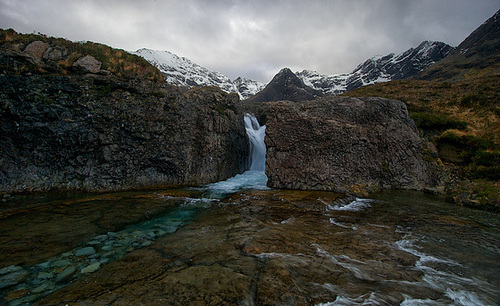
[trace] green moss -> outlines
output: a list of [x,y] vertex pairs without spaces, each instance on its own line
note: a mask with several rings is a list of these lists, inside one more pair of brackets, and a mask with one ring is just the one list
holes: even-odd
[[435,130],[442,131],[450,129],[454,129],[463,130],[467,128],[467,123],[463,121],[458,120],[445,115],[435,114],[428,112],[413,112],[409,115],[415,122],[418,127],[425,130]]

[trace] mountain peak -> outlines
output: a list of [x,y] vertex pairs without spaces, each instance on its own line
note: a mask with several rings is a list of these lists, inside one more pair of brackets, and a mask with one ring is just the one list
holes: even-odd
[[275,75],[269,84],[261,91],[251,98],[246,100],[250,102],[265,102],[287,100],[296,102],[306,100],[311,100],[322,95],[322,92],[314,89],[308,86],[294,73],[288,68],[283,68]]

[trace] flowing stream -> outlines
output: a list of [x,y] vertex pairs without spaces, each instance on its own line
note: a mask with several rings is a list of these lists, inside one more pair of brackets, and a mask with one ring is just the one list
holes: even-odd
[[255,305],[267,304],[306,305],[497,305],[500,297],[500,222],[499,214],[455,206],[438,197],[407,191],[384,191],[369,199],[344,198],[340,195],[328,192],[274,190],[266,188],[264,130],[252,116],[245,116],[245,122],[252,148],[252,161],[250,170],[226,181],[195,188],[111,193],[106,194],[62,193],[4,197],[0,209],[0,305],[61,304],[115,304],[120,305],[143,304],[232,304]]

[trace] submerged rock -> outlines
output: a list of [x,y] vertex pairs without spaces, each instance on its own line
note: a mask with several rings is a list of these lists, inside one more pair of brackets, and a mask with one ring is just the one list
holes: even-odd
[[17,269],[9,273],[0,276],[0,289],[16,285],[24,281],[27,277],[29,273],[25,270],[21,268],[22,269]]
[[82,273],[90,273],[94,272],[98,270],[101,264],[100,262],[95,262],[86,267],[81,270]]
[[87,247],[80,249],[75,252],[75,256],[88,256],[96,254],[96,250],[92,247]]
[[77,271],[76,267],[72,266],[70,266],[65,269],[56,276],[56,282],[58,283],[67,281],[71,277],[77,272]]
[[266,142],[267,149],[266,172],[269,186],[277,188],[330,191],[359,194],[382,188],[424,189],[425,184],[431,182],[431,165],[424,160],[423,153],[425,142],[419,135],[413,121],[409,118],[405,104],[398,101],[376,98],[325,97],[320,99],[303,103],[282,102],[268,103],[266,110],[267,121]]

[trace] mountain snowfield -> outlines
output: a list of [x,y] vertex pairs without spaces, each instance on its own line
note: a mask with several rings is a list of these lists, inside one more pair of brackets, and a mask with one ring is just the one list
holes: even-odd
[[305,84],[317,90],[321,90],[325,94],[330,94],[337,95],[367,85],[401,79],[410,77],[425,69],[450,54],[454,48],[442,42],[424,41],[418,47],[409,49],[397,55],[393,53],[383,56],[376,56],[369,59],[356,67],[351,73],[328,75],[322,75],[317,72],[305,70],[295,73],[299,78],[303,80]]
[[253,95],[265,87],[265,84],[245,78],[240,77],[232,81],[226,76],[221,73],[213,71],[199,65],[184,57],[180,57],[168,51],[157,51],[144,48],[131,53],[137,54],[142,57],[159,69],[164,76],[167,82],[174,85],[191,87],[198,86],[216,86],[227,92],[234,92],[239,94],[241,99],[245,99]]
[[[350,73],[327,75],[322,75],[315,71],[305,70],[295,73],[306,85],[329,95],[336,95],[367,85],[410,77],[425,69],[450,54],[454,48],[442,42],[424,41],[418,47],[409,49],[397,55],[393,53],[383,56],[376,56],[369,59],[359,65]],[[180,57],[168,51],[157,51],[144,48],[131,53],[139,55],[158,68],[165,77],[167,82],[174,85],[191,87],[196,86],[216,86],[227,92],[233,92],[238,93],[241,99],[247,99],[264,89],[266,85],[257,81],[242,77],[239,77],[233,81],[221,73],[213,71],[199,65],[184,57]]]

